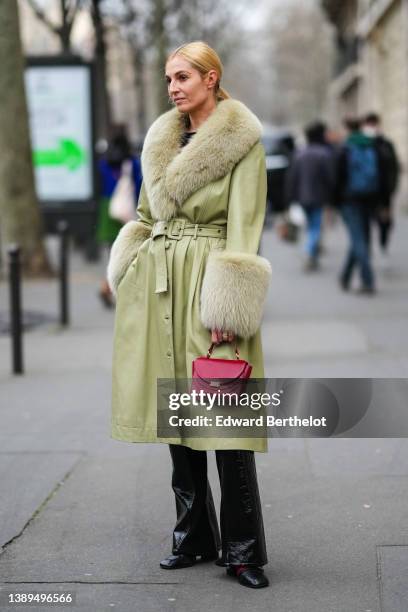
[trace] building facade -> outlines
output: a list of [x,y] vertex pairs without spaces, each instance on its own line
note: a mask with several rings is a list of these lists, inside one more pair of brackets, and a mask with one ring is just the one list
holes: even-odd
[[382,118],[384,132],[395,144],[402,167],[401,186],[399,199],[403,207],[408,209],[408,182],[407,178],[408,162],[408,0],[322,0],[323,7],[336,32],[337,53],[333,76],[329,93],[329,110],[330,120],[335,124],[340,124],[344,115],[360,115],[370,111],[378,112]]

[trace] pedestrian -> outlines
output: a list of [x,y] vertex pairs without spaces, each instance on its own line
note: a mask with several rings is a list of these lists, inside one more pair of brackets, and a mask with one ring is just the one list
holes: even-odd
[[[98,216],[96,232],[97,240],[101,245],[111,247],[123,225],[121,221],[110,216],[110,205],[111,199],[123,171],[125,161],[129,161],[131,165],[136,202],[139,195],[142,180],[140,160],[132,154],[131,146],[123,127],[117,126],[114,130],[113,136],[109,143],[106,154],[99,159],[98,166],[99,190],[99,199]],[[101,282],[98,294],[104,306],[111,309],[114,305],[114,299],[108,281],[105,277]]]
[[[157,437],[157,379],[191,379],[193,359],[206,353],[211,342],[216,342],[220,358],[234,357],[232,342],[237,340],[241,356],[253,365],[252,377],[265,377],[259,325],[270,275],[270,263],[258,254],[266,207],[266,169],[260,122],[245,105],[231,98],[220,85],[222,65],[216,51],[200,41],[182,45],[169,56],[165,69],[169,97],[176,107],[160,116],[148,130],[142,153],[143,182],[138,208],[138,220],[124,225],[112,249],[108,272],[111,287],[117,293],[113,370],[112,438],[123,441],[169,443],[173,468],[172,485],[176,499],[177,521],[174,529],[172,553],[159,564],[164,569],[186,568],[200,561],[214,559],[244,586],[258,588],[269,585],[262,566],[268,563],[254,453],[267,451],[267,438]],[[222,497],[220,514],[222,555],[218,558],[220,541],[215,509],[207,474],[207,450],[215,450]]]
[[371,112],[365,116],[363,124],[363,133],[368,136],[374,138],[376,147],[381,152],[384,159],[385,171],[385,187],[382,193],[382,196],[378,202],[375,216],[379,229],[379,242],[382,255],[385,260],[387,258],[390,234],[393,226],[392,198],[397,190],[400,167],[395,148],[392,142],[383,135],[381,129],[381,118],[377,113]]
[[324,205],[329,204],[332,198],[334,185],[334,172],[333,157],[325,141],[326,125],[321,122],[315,122],[305,127],[305,133],[307,145],[296,153],[293,160],[287,176],[287,195],[289,202],[298,202],[304,210],[307,222],[307,230],[305,271],[317,270],[319,263],[319,259],[323,209]]
[[370,245],[370,226],[376,207],[377,203],[383,192],[385,183],[385,170],[384,159],[380,149],[376,147],[375,139],[361,132],[361,121],[349,118],[344,124],[350,133],[339,153],[337,167],[337,175],[336,200],[340,207],[341,214],[347,229],[350,243],[343,268],[340,277],[340,284],[343,290],[349,290],[353,272],[356,266],[360,268],[361,284],[359,293],[371,295],[376,291],[374,274],[371,262]]

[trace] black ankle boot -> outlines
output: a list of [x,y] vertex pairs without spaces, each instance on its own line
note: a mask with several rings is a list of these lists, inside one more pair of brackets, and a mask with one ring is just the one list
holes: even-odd
[[228,567],[226,571],[228,575],[237,578],[239,583],[243,586],[251,588],[261,588],[269,586],[269,581],[267,577],[266,577],[262,568],[254,566],[246,566],[242,565],[237,567],[233,566]]
[[190,567],[194,565],[197,561],[197,557],[199,557],[200,562],[212,561],[217,559],[218,555],[215,554],[211,555],[202,555],[200,556],[184,554],[171,554],[162,561],[160,563],[160,567],[164,569],[180,569]]

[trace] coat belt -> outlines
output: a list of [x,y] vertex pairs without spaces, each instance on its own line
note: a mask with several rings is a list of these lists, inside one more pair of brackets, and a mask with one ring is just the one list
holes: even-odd
[[156,279],[156,286],[155,293],[162,293],[167,291],[168,287],[168,276],[166,254],[166,239],[173,240],[179,240],[184,236],[193,236],[194,240],[204,237],[223,238],[227,236],[226,226],[213,225],[209,224],[195,224],[187,223],[185,219],[174,218],[169,221],[157,221],[153,226],[151,236],[153,242],[152,245],[155,263]]

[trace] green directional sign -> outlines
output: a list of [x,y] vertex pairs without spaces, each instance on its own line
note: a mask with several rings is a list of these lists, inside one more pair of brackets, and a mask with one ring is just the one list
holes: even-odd
[[71,63],[37,59],[26,68],[25,75],[30,121],[30,126],[36,189],[39,200],[45,203],[86,203],[93,202],[94,194],[94,152],[92,128],[92,109],[91,66],[75,60]]
[[60,139],[58,147],[54,149],[34,151],[34,162],[35,166],[66,166],[69,170],[74,171],[81,167],[86,162],[86,156],[85,152],[75,140],[67,139]]

